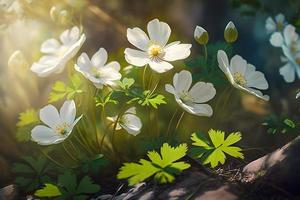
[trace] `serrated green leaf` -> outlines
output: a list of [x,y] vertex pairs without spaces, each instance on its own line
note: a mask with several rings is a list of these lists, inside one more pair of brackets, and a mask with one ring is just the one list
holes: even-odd
[[52,184],[48,183],[46,183],[44,187],[41,189],[37,190],[34,194],[35,196],[40,197],[56,197],[61,195],[61,193],[58,187]]
[[193,141],[192,145],[196,146],[193,151],[193,154],[203,162],[203,164],[210,164],[212,168],[216,167],[220,164],[224,164],[226,159],[226,154],[236,158],[240,158],[243,159],[244,157],[243,152],[242,154],[242,149],[238,147],[232,146],[231,145],[241,140],[241,134],[238,132],[231,133],[226,139],[224,139],[225,135],[226,134],[222,131],[217,131],[212,129],[208,131],[211,142],[211,143],[201,137],[195,133],[192,134],[191,139]]
[[118,82],[119,85],[122,89],[127,90],[135,83],[135,80],[132,78],[125,78],[127,77],[123,78],[123,80]]
[[117,174],[118,179],[128,179],[129,185],[134,185],[154,175],[154,178],[157,182],[162,183],[173,182],[175,178],[173,174],[177,174],[191,166],[187,163],[183,162],[174,162],[185,156],[187,151],[187,144],[182,144],[177,147],[172,147],[166,143],[164,143],[160,150],[160,154],[155,151],[149,151],[147,155],[152,162],[142,159],[137,163],[125,163],[120,169],[118,175]]
[[59,81],[55,82],[52,88],[52,91],[50,92],[48,102],[51,103],[55,102],[64,98],[71,99],[73,99],[77,93],[78,94],[79,94],[83,92],[82,85],[83,85],[81,79],[79,75],[75,74],[70,77],[70,80],[68,84],[63,83],[65,82]]
[[19,120],[16,125],[18,126],[16,127],[21,127],[35,123],[38,123],[39,121],[39,119],[37,111],[33,109],[30,109],[26,110],[26,111],[19,114]]

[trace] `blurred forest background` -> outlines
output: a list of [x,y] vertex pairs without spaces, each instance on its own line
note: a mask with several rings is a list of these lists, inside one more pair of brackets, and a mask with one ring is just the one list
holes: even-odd
[[[257,67],[257,70],[264,72],[269,83],[268,93],[272,100],[266,103],[248,95],[242,95],[241,101],[232,100],[229,106],[219,112],[225,112],[224,117],[213,127],[203,126],[211,119],[188,116],[182,122],[191,129],[190,134],[196,127],[205,129],[209,128],[222,129],[232,131],[241,131],[243,135],[243,140],[242,144],[246,147],[254,147],[262,150],[246,154],[246,162],[251,160],[284,144],[299,133],[291,133],[271,135],[267,133],[267,128],[262,125],[263,121],[272,114],[278,117],[287,116],[295,120],[299,120],[299,100],[295,99],[296,92],[300,89],[298,80],[291,84],[285,83],[279,74],[280,60],[280,51],[269,44],[269,37],[265,30],[265,21],[268,16],[274,16],[279,13],[283,13],[289,22],[297,25],[300,6],[296,0],[281,1],[236,0],[108,0],[12,0],[6,1],[0,0],[0,126],[0,188],[10,182],[12,177],[9,171],[11,164],[19,160],[23,150],[30,147],[17,142],[16,135],[17,129],[16,124],[19,113],[30,107],[38,109],[46,104],[49,92],[54,81],[66,79],[66,74],[44,78],[39,78],[29,70],[32,63],[39,58],[39,52],[40,44],[47,38],[59,35],[62,31],[74,25],[82,25],[87,38],[82,50],[91,54],[101,46],[106,48],[113,58],[120,62],[123,68],[128,65],[124,59],[124,49],[129,46],[126,36],[126,28],[131,27],[140,27],[145,30],[146,23],[152,19],[157,18],[168,23],[172,30],[172,37],[177,38],[185,43],[193,43],[191,58],[201,52],[201,48],[193,39],[194,28],[198,25],[202,26],[209,32],[210,42],[223,41],[223,31],[229,20],[234,22],[239,32],[238,41],[233,45],[234,54],[238,54]],[[54,5],[59,10],[66,11],[60,19],[54,19],[50,17],[50,10]],[[20,51],[18,62],[8,62],[11,56],[16,50]]]

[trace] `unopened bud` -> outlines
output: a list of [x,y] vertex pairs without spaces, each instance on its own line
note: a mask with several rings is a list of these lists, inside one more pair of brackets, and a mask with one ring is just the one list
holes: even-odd
[[227,25],[224,31],[224,37],[226,41],[226,42],[231,43],[235,42],[237,40],[238,36],[238,32],[233,22],[231,20]]
[[58,20],[59,16],[59,11],[54,5],[50,10],[50,15],[51,19],[55,22]]
[[209,36],[207,31],[203,28],[199,26],[196,26],[194,33],[194,37],[197,42],[202,45],[206,45],[207,44],[209,40]]

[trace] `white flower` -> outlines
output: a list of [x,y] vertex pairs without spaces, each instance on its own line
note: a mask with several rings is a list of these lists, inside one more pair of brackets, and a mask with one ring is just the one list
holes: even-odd
[[285,16],[284,15],[280,13],[281,14],[276,15],[275,18],[275,22],[274,19],[272,17],[268,17],[266,20],[266,22],[265,27],[268,33],[272,33],[276,31],[282,31],[287,23],[285,20]]
[[137,50],[129,48],[125,48],[125,58],[127,62],[133,65],[140,67],[144,66],[148,64],[155,71],[159,73],[165,72],[173,68],[173,65],[168,62],[184,59],[188,57],[190,53],[191,44],[182,44],[178,41],[173,42],[167,45],[167,43],[171,33],[171,30],[168,24],[164,22],[160,22],[157,18],[148,23],[147,29],[149,36],[143,31],[139,28],[136,27],[131,29],[129,27],[127,30],[127,38],[129,42],[140,50]]
[[114,86],[116,81],[121,79],[121,75],[119,72],[120,68],[120,64],[118,62],[114,61],[107,64],[106,64],[108,57],[107,52],[104,48],[100,48],[92,57],[90,60],[88,56],[86,53],[82,53],[77,60],[77,64],[75,65],[75,69],[79,72],[81,73],[88,79],[98,88],[103,88],[103,85],[107,85]]
[[39,113],[40,119],[43,123],[48,126],[40,125],[36,126],[32,129],[31,134],[32,140],[36,142],[41,145],[45,145],[56,144],[61,142],[65,140],[71,133],[73,129],[77,122],[81,119],[82,115],[75,120],[76,112],[75,102],[73,100],[69,101],[65,101],[60,109],[60,113],[53,105],[48,105],[42,108]]
[[296,31],[295,27],[291,25],[287,25],[284,29],[283,34],[282,34],[278,32],[272,34],[270,41],[273,46],[280,47],[282,48],[284,56],[280,60],[285,63],[285,65],[281,67],[279,71],[280,73],[283,77],[286,82],[293,82],[295,79],[295,73],[297,73],[299,79],[300,77],[300,43],[299,36],[296,32]]
[[136,108],[134,107],[132,107],[125,111],[123,115],[118,119],[118,116],[111,117],[107,117],[108,120],[113,122],[114,123],[118,120],[116,127],[116,130],[121,130],[122,128],[124,129],[130,134],[134,136],[138,135],[141,131],[142,125],[142,123],[139,117],[136,116]]
[[79,27],[72,27],[74,28],[64,31],[60,36],[60,42],[53,38],[45,41],[41,46],[40,51],[46,55],[42,56],[38,62],[33,63],[31,70],[37,74],[41,77],[45,77],[53,73],[61,73],[64,69],[67,62],[75,56],[83,44],[86,38],[84,34],[80,35]]
[[255,70],[257,69],[254,66],[250,64],[240,56],[236,55],[231,59],[230,64],[228,58],[226,54],[223,50],[219,50],[217,56],[220,69],[224,72],[231,84],[236,88],[247,92],[254,95],[259,98],[263,99],[264,100],[269,100],[269,96],[265,95],[263,95],[261,91],[259,90],[265,90],[268,88],[268,84],[263,73]]
[[190,72],[183,69],[180,73],[176,73],[173,78],[173,86],[167,83],[165,86],[166,91],[172,94],[174,94],[176,102],[186,111],[191,114],[199,116],[210,116],[214,113],[210,105],[204,103],[210,100],[215,96],[216,92],[214,85],[210,83],[198,82],[190,89],[192,82],[192,76]]

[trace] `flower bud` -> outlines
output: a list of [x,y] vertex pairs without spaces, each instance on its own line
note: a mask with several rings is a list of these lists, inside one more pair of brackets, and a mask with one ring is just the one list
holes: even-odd
[[207,31],[203,28],[199,26],[196,26],[194,33],[194,37],[197,42],[201,45],[205,45],[207,44],[209,40],[209,36]]
[[58,20],[59,14],[59,9],[58,11],[57,7],[53,6],[50,10],[50,15],[51,19],[55,22]]
[[63,10],[59,12],[61,13],[59,15],[60,19],[60,23],[63,25],[65,25],[71,22],[71,18],[70,14],[67,10]]
[[235,42],[237,40],[238,36],[238,32],[233,22],[231,20],[227,25],[224,31],[224,37],[226,41],[226,42],[231,43]]

